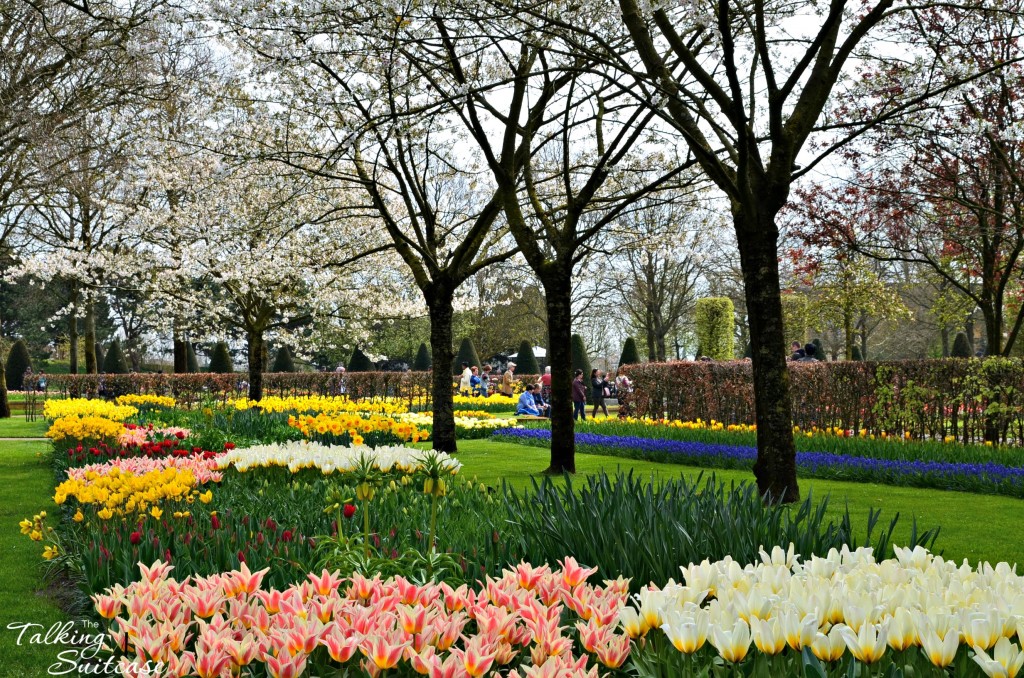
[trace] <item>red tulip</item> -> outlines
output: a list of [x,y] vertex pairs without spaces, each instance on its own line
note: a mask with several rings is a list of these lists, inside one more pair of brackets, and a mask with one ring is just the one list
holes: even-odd
[[140,531],[135,531],[130,534],[129,540],[131,544],[136,545],[140,543],[142,535]]
[[351,504],[345,504],[343,508],[343,514],[345,518],[352,518],[356,512],[357,509],[355,505]]

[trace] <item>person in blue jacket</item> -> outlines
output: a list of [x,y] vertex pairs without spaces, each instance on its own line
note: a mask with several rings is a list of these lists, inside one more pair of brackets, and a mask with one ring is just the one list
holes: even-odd
[[524,392],[519,398],[516,411],[516,415],[523,415],[540,416],[540,413],[536,406],[533,394],[534,388],[534,384],[527,384]]

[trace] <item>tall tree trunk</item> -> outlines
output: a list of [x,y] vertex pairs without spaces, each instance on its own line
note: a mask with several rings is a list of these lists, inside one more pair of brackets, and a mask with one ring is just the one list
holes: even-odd
[[432,355],[432,425],[433,449],[449,453],[457,451],[454,410],[451,366],[454,360],[452,318],[453,320],[453,291],[436,284],[427,295],[430,326],[430,339]]
[[[6,362],[6,356],[0,353],[0,418],[10,418],[11,415],[6,378],[6,372],[5,368]],[[2,321],[0,321],[0,326],[2,326]]]
[[69,373],[73,375],[78,374],[78,356],[79,344],[78,319],[73,309],[69,316],[68,325],[69,353]]
[[750,335],[755,403],[758,453],[753,469],[760,493],[773,501],[796,502],[800,496],[797,482],[795,449],[792,426],[792,405],[789,375],[785,358],[785,335],[783,330],[777,243],[778,232],[774,222],[774,213],[765,213],[755,208],[752,213],[736,210],[734,220],[739,246]]
[[853,349],[856,337],[854,333],[853,314],[852,310],[848,308],[843,308],[843,315],[844,339],[845,345],[844,347],[846,360],[852,360],[853,356]]
[[248,373],[249,384],[248,397],[252,400],[261,400],[263,393],[263,373],[265,369],[264,354],[265,344],[263,331],[247,331]]
[[948,326],[943,326],[941,329],[940,334],[942,350],[942,357],[946,358],[950,356],[950,332]]
[[86,374],[97,374],[99,370],[95,349],[96,345],[96,320],[94,303],[91,299],[86,302],[86,312],[84,322],[84,345],[85,367]]
[[187,373],[187,344],[184,338],[176,331],[173,338],[173,372],[176,374],[182,374]]
[[546,275],[542,280],[545,292],[548,327],[549,347],[548,360],[551,367],[551,445],[550,464],[545,473],[560,474],[566,472],[575,473],[575,437],[573,417],[572,390],[573,373],[571,343],[572,330],[571,295],[571,271],[564,270]]
[[648,353],[648,361],[655,362],[658,360],[657,353],[655,333],[653,322],[653,314],[649,303],[645,310],[645,327],[646,341]]

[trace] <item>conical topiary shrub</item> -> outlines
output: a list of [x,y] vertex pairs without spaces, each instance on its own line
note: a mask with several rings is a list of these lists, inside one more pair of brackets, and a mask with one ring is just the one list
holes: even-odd
[[517,357],[515,361],[517,365],[517,373],[524,375],[530,375],[539,374],[541,371],[539,364],[533,351],[532,345],[528,340],[523,340],[519,347]]
[[283,372],[292,373],[296,371],[293,359],[290,350],[286,345],[282,345],[278,350],[275,356],[275,360],[271,372]]
[[104,357],[103,372],[110,374],[127,374],[129,371],[127,363],[123,353],[119,339],[115,339],[110,345]]
[[412,371],[430,371],[432,364],[431,354],[425,343],[421,343],[418,350],[412,366]]
[[348,366],[348,371],[353,372],[364,372],[375,371],[375,366],[361,350],[357,346],[354,350]]
[[472,340],[467,337],[463,339],[453,362],[452,369],[452,374],[460,374],[462,371],[461,363],[465,362],[471,367],[475,365],[480,366],[480,361]]
[[960,332],[955,336],[950,355],[957,358],[968,358],[973,356],[973,350],[967,334],[964,332]]
[[854,361],[863,361],[863,356],[861,350],[859,346],[855,344],[852,348],[850,359]]
[[190,341],[186,343],[186,368],[188,373],[197,373],[200,371],[197,354],[196,354],[193,343]]
[[226,342],[217,342],[214,346],[212,352],[209,365],[209,373],[232,373],[234,372],[232,359]]
[[631,337],[626,338],[619,361],[619,366],[620,368],[627,365],[638,364],[640,360],[635,340]]
[[820,337],[816,337],[810,342],[816,346],[816,352],[814,357],[819,361],[825,361],[827,358],[823,343]]
[[5,373],[8,390],[24,390],[24,376],[26,371],[32,367],[31,359],[28,350],[27,344],[23,339],[19,339],[12,345],[5,367]]
[[105,356],[105,352],[99,342],[96,342],[94,348],[97,366],[102,366],[104,361]]

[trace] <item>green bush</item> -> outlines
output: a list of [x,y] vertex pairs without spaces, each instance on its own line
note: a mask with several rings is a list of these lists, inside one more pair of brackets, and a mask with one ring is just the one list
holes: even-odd
[[432,362],[430,351],[425,343],[421,343],[418,350],[412,366],[412,371],[426,371],[431,370]]
[[541,372],[539,364],[534,354],[531,343],[527,340],[523,340],[519,347],[517,356],[515,360],[517,367],[517,371],[521,374],[528,374],[533,375]]
[[188,341],[186,344],[186,372],[192,374],[199,373],[200,370],[197,356],[192,342]]
[[[792,506],[766,505],[754,484],[725,485],[711,478],[652,482],[619,472],[613,478],[604,473],[589,476],[580,484],[567,474],[564,483],[547,478],[533,481],[533,489],[522,493],[504,488],[510,523],[515,528],[505,537],[511,551],[531,562],[556,562],[568,555],[599,568],[599,578],[612,579],[620,575],[630,578],[633,592],[651,582],[665,582],[678,577],[680,564],[719,560],[729,555],[739,563],[759,562],[759,548],[770,552],[775,545],[785,549],[792,543],[799,554],[824,554],[848,544],[851,550],[859,544],[848,509],[837,523],[827,518],[828,498],[816,502],[809,495],[801,504]],[[891,539],[897,520],[892,520],[887,530],[875,531],[880,511],[868,515],[867,543],[874,547],[877,558],[892,557]],[[909,545],[933,546],[937,531],[917,532],[915,524]],[[507,540],[518,536],[518,544]]]
[[32,364],[27,345],[23,339],[19,339],[13,345],[10,350],[6,364],[5,371],[6,380],[8,389],[13,390],[24,390],[24,376],[26,371],[32,367]]
[[815,337],[811,342],[816,348],[815,358],[820,361],[825,361],[827,357],[824,345],[820,337]]
[[783,323],[786,342],[787,346],[794,341],[798,342],[802,345],[806,343],[809,320],[809,307],[807,297],[800,294],[783,294],[781,297],[783,313]]
[[639,356],[635,340],[631,337],[626,337],[618,365],[620,368],[626,365],[636,364],[640,362]]
[[459,374],[463,371],[461,366],[463,362],[467,363],[471,367],[475,365],[481,365],[478,355],[472,340],[467,337],[463,339],[457,352],[452,365],[452,374]]
[[735,329],[734,308],[730,298],[706,298],[697,300],[695,309],[696,331],[701,353],[715,360],[730,360],[735,357],[734,348],[734,333]]
[[974,353],[969,338],[965,332],[960,332],[955,336],[950,356],[956,358],[966,358],[973,357]]
[[347,369],[352,372],[366,372],[375,371],[375,366],[361,350],[358,346],[354,350]]
[[850,359],[856,361],[860,361],[864,360],[860,347],[855,344],[852,348]]
[[282,345],[276,352],[275,359],[271,371],[277,373],[292,373],[296,371],[293,359],[290,350],[286,345]]
[[228,347],[226,342],[217,342],[213,347],[208,370],[211,373],[231,373],[234,371],[233,364]]
[[107,374],[127,374],[129,371],[127,363],[121,348],[120,339],[115,339],[109,346],[104,358],[103,371]]

